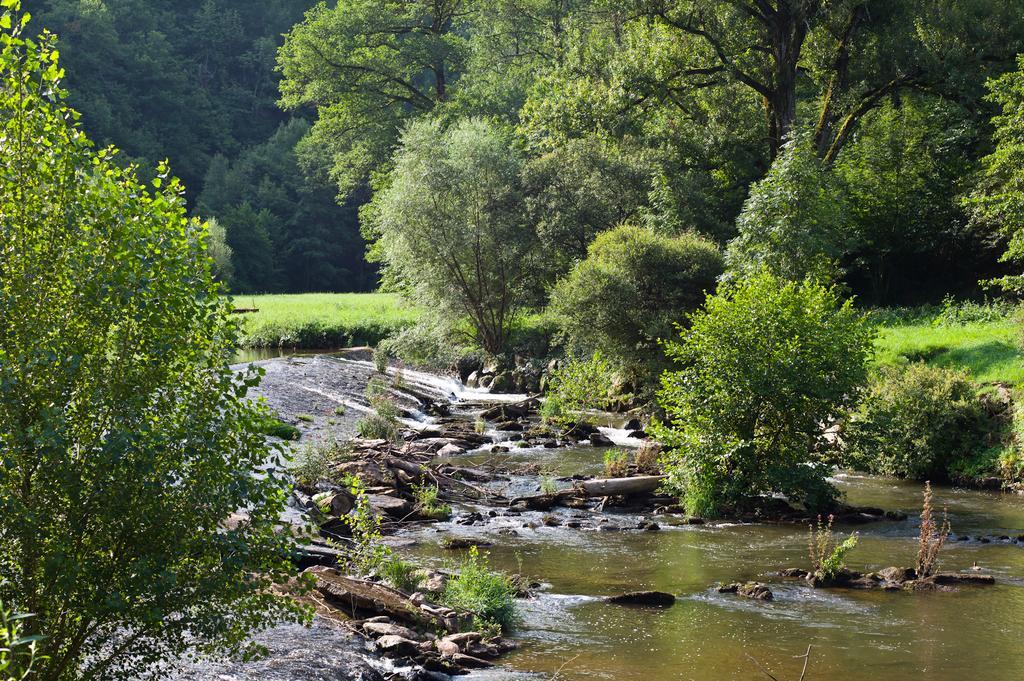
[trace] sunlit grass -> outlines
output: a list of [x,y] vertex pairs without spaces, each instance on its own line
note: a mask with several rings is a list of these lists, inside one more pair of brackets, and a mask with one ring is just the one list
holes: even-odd
[[341,294],[252,295],[242,295],[234,297],[234,305],[239,308],[257,308],[258,312],[244,314],[241,319],[242,334],[241,343],[244,348],[326,348],[376,344],[387,335],[413,324],[422,313],[394,294],[369,293],[345,293]]
[[889,365],[922,360],[937,366],[968,369],[976,381],[1015,384],[1024,383],[1024,357],[1018,344],[1022,329],[1014,319],[1008,318],[999,321],[970,323],[962,325],[938,326],[928,321],[881,327],[875,344],[876,350],[875,362],[879,365]]

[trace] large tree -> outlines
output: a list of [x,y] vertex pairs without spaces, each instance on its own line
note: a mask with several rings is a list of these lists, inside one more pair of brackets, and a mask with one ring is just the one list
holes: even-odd
[[281,619],[299,619],[296,603],[272,590],[292,576],[289,535],[280,528],[288,484],[268,466],[277,454],[260,432],[267,411],[245,397],[259,379],[254,371],[238,375],[228,365],[236,344],[230,309],[213,280],[204,224],[186,217],[182,187],[162,165],[148,187],[113,162],[114,150],[94,151],[65,101],[52,35],[29,42],[17,0],[3,0],[0,64],[0,251],[0,580],[0,601],[19,612],[30,613],[25,633],[41,634],[44,658],[33,672],[33,679],[137,679],[159,676],[161,664],[187,654],[251,652],[250,633]]
[[488,353],[502,352],[513,323],[528,301],[537,247],[535,231],[524,222],[525,208],[521,184],[522,159],[512,145],[511,135],[487,121],[475,118],[462,120],[447,131],[438,121],[420,120],[405,131],[388,184],[373,200],[369,229],[375,241],[372,254],[385,263],[385,278],[443,317],[454,321],[469,318],[478,342]]
[[289,109],[311,106],[317,109],[318,119],[300,149],[308,163],[326,169],[339,186],[342,197],[347,197],[379,167],[386,164],[404,123],[446,101],[461,72],[465,54],[463,27],[468,12],[466,0],[339,0],[333,7],[321,2],[307,13],[303,22],[292,29],[278,55],[279,68],[283,74],[280,104]]
[[734,82],[746,87],[762,104],[766,121],[766,141],[773,159],[800,118],[815,125],[815,141],[819,155],[829,163],[834,161],[866,114],[881,105],[888,96],[907,88],[942,92],[955,98],[974,98],[983,75],[1011,59],[1022,43],[1020,8],[1000,0],[710,0],[639,0],[638,8],[654,21],[670,28],[689,48],[681,61],[663,76],[699,88],[720,87]]

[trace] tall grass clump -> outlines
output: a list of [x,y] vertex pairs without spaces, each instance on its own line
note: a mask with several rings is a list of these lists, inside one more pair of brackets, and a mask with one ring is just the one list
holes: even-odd
[[826,522],[822,522],[822,516],[818,516],[816,525],[809,526],[808,548],[812,567],[812,572],[817,578],[827,580],[833,579],[841,573],[845,567],[845,556],[858,544],[858,536],[852,533],[841,542],[837,543],[835,535],[832,529],[834,517],[830,515]]
[[945,510],[940,524],[935,521],[930,483],[926,481],[923,494],[923,505],[919,535],[918,553],[916,564],[916,575],[919,580],[933,575],[938,563],[938,557],[950,532],[950,526]]
[[361,438],[386,440],[394,442],[399,439],[400,424],[398,417],[400,412],[391,395],[389,385],[379,377],[374,377],[369,382],[365,391],[365,396],[373,411],[362,418],[356,424],[357,432]]
[[491,570],[486,556],[479,553],[476,546],[470,548],[468,555],[456,568],[457,572],[456,576],[448,580],[442,599],[445,605],[459,611],[471,613],[474,617],[474,626],[484,631],[498,632],[511,630],[518,616],[515,601],[516,588],[508,576]]

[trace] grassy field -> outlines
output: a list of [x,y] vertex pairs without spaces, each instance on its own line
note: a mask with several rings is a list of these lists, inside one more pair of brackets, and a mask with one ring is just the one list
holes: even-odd
[[923,360],[930,364],[946,367],[963,367],[968,369],[976,380],[984,383],[995,382],[1024,385],[1024,359],[1019,344],[1022,329],[1019,323],[1010,317],[998,320],[968,323],[960,325],[936,325],[929,320],[880,327],[876,345],[875,363],[884,365]]
[[375,345],[383,338],[394,332],[412,325],[421,313],[402,301],[397,295],[374,293],[350,293],[346,294],[257,295],[243,295],[234,297],[234,305],[239,308],[257,308],[259,312],[243,314],[241,320],[242,332],[241,345],[246,348],[291,348],[295,349],[330,348],[365,345]]

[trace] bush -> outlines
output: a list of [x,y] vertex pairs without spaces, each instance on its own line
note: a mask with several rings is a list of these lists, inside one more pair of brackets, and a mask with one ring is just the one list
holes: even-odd
[[557,284],[551,295],[550,312],[558,324],[565,342],[571,351],[587,354],[598,350],[610,360],[644,377],[651,376],[665,363],[658,341],[674,335],[674,325],[684,321],[688,313],[698,308],[708,291],[712,290],[723,267],[721,254],[713,243],[697,235],[664,236],[642,227],[623,226],[600,234],[590,246],[587,257]]
[[328,479],[332,466],[344,460],[351,452],[350,446],[337,443],[320,442],[303,447],[296,457],[294,464],[290,470],[298,488],[305,490],[312,490],[320,480]]
[[810,572],[819,578],[826,580],[833,579],[842,572],[845,567],[845,556],[857,546],[858,538],[857,534],[852,534],[838,544],[832,529],[834,517],[829,515],[827,523],[823,523],[821,516],[817,517],[817,526],[810,525],[808,544],[812,568]]
[[604,456],[604,475],[608,478],[614,478],[627,477],[629,458],[627,453],[621,450],[614,449],[606,452]]
[[417,367],[442,371],[450,369],[467,350],[458,342],[452,329],[435,319],[425,319],[389,337],[379,345],[379,350],[407,364]]
[[666,417],[651,430],[667,449],[663,458],[671,487],[681,494],[690,514],[713,515],[750,508],[758,495],[783,494],[814,512],[826,509],[834,502],[836,492],[826,479],[828,469],[820,462],[826,442],[821,429],[855,395],[866,380],[866,364],[872,338],[870,330],[849,301],[842,302],[834,290],[813,282],[786,282],[766,272],[734,284],[723,284],[716,296],[709,296],[704,310],[693,316],[692,325],[679,342],[668,344],[668,354],[684,368],[664,374],[658,399]]
[[456,567],[457,575],[448,580],[442,599],[444,604],[459,611],[473,614],[478,623],[488,629],[488,625],[496,624],[504,631],[510,630],[516,621],[515,588],[510,578],[505,575],[490,570],[486,557],[480,555],[476,546],[470,548],[468,556]]
[[[226,364],[235,350],[235,320],[213,277],[204,224],[188,218],[183,187],[162,164],[146,184],[108,148],[96,152],[66,105],[53,35],[29,40],[19,2],[4,0],[0,36],[0,168],[0,444],[0,505],[2,509],[0,601],[15,611],[37,615],[21,622],[24,636],[42,635],[34,678],[142,679],[160,675],[167,663],[191,656],[251,655],[260,650],[251,634],[280,622],[306,620],[305,609],[278,589],[295,575],[291,529],[281,525],[288,490],[284,475],[256,474],[284,454],[260,432],[270,413],[250,396],[261,375],[254,367],[237,373]],[[245,522],[226,522],[244,508]]]
[[985,446],[988,427],[983,406],[977,396],[978,389],[966,371],[947,369],[916,362],[903,367],[886,367],[872,380],[869,389],[846,421],[844,432],[848,460],[851,465],[874,473],[918,480],[950,480],[950,467],[959,460],[969,458]]
[[602,356],[600,352],[595,352],[590,359],[585,360],[570,358],[559,368],[552,372],[548,380],[548,394],[540,410],[542,418],[545,422],[567,427],[586,420],[586,411],[607,409],[615,402],[613,397],[615,378],[611,365]]
[[419,515],[426,518],[438,520],[446,520],[451,516],[452,510],[449,505],[440,501],[438,497],[439,488],[435,485],[423,484],[411,488],[416,501],[416,509]]

